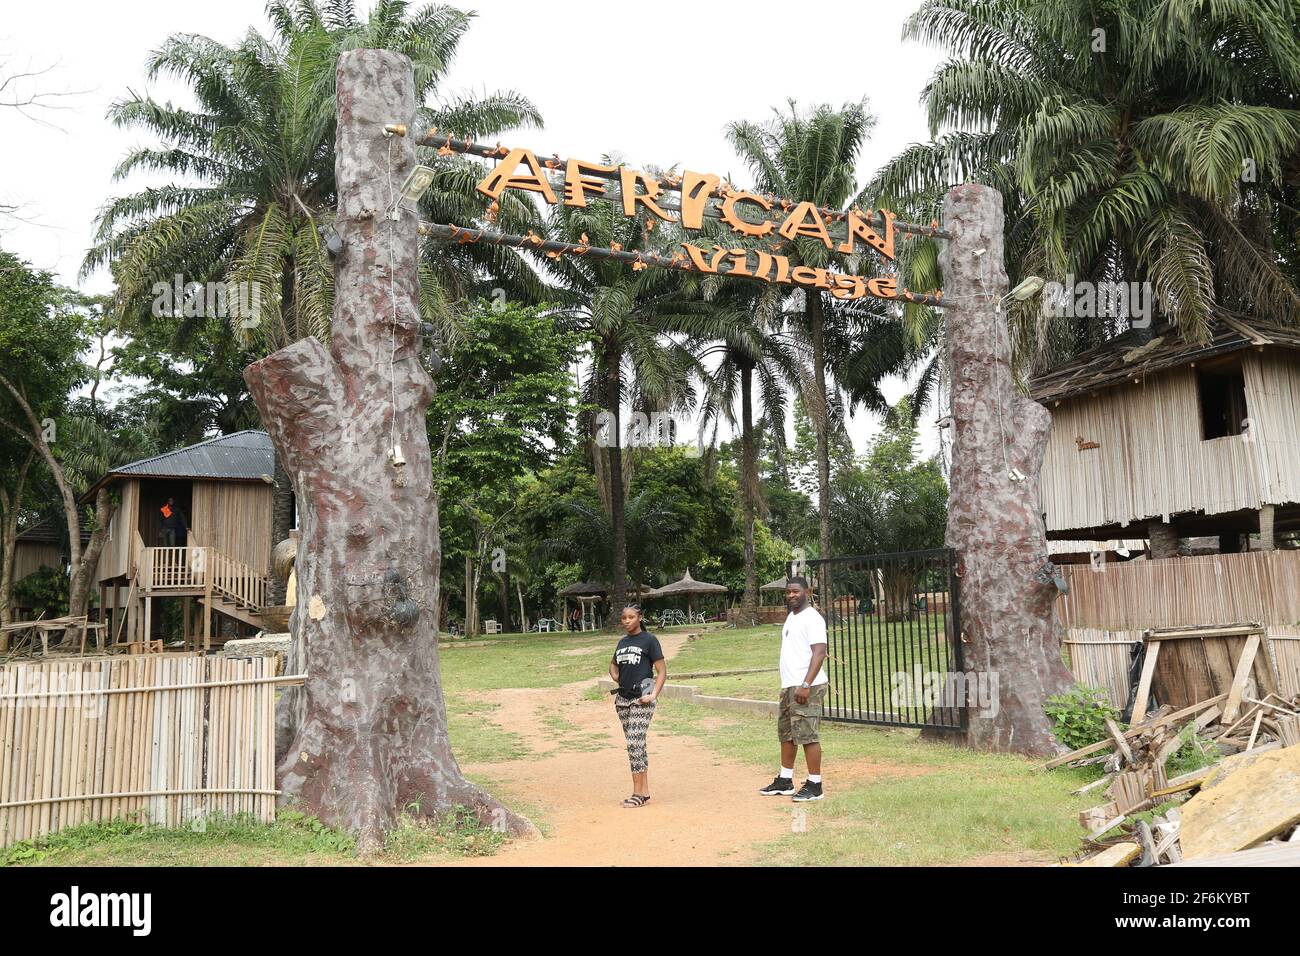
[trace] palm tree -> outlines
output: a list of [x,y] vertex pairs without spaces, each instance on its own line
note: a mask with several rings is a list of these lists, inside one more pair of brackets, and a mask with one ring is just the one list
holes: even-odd
[[[661,411],[690,407],[694,399],[687,381],[695,363],[682,341],[669,333],[686,329],[699,330],[708,320],[709,308],[682,295],[678,277],[664,269],[630,267],[620,262],[569,255],[553,260],[552,269],[558,280],[556,318],[589,336],[592,351],[590,370],[581,392],[584,403],[601,409],[607,422],[603,431],[609,447],[601,447],[594,416],[584,415],[585,431],[590,435],[598,489],[610,521],[611,552],[610,556],[611,614],[616,616],[626,596],[627,566],[625,503],[631,476],[631,456],[623,449],[621,408],[625,401],[635,409]],[[595,201],[584,207],[555,206],[551,213],[550,234],[571,242],[623,249],[629,252],[656,250],[667,242],[658,238],[641,218],[629,218],[607,201]]]
[[[410,57],[414,66],[419,123],[479,138],[517,125],[541,125],[536,109],[518,93],[505,92],[435,103],[439,86],[474,15],[434,3],[415,8],[400,0],[381,0],[364,20],[357,15],[353,0],[271,0],[266,11],[273,28],[269,38],[251,30],[235,47],[189,33],[172,36],[149,58],[147,78],[176,77],[191,87],[198,108],[190,110],[134,93],[114,104],[109,115],[117,126],[146,130],[165,145],[131,150],[114,173],[119,180],[137,171],[164,172],[179,180],[114,199],[99,213],[96,243],[84,259],[83,274],[108,264],[117,283],[119,314],[126,323],[148,323],[154,282],[222,280],[259,291],[259,315],[232,324],[232,334],[252,340],[265,353],[310,335],[327,340],[332,309],[332,274],[320,231],[328,227],[334,206],[335,64],[340,51],[361,47],[392,49]],[[442,259],[462,268],[461,274],[425,268],[424,318],[446,325],[445,299],[475,282],[478,270],[488,267],[525,288],[530,285],[523,260],[496,249],[475,247]],[[473,162],[438,162],[439,176],[424,201],[424,211],[456,213],[473,195]],[[273,541],[287,537],[292,523],[292,489],[281,462],[276,462]],[[513,200],[502,204],[505,219],[526,214]]]
[[[883,168],[866,190],[914,218],[930,219],[950,185],[975,179],[1002,191],[1008,223],[1007,260],[1010,274],[1151,282],[1160,314],[1192,339],[1207,336],[1219,307],[1286,321],[1300,321],[1295,242],[1300,216],[1300,114],[1294,94],[1300,82],[1300,7],[1278,0],[974,0],[926,0],[905,26],[905,36],[944,46],[953,56],[933,76],[924,92],[933,142],[910,147]],[[1018,358],[1039,367],[1099,343],[1127,325],[1127,320],[1044,323],[1036,305],[1025,303],[1014,310]]]
[[[704,385],[702,429],[722,418],[741,431],[741,487],[744,528],[744,567],[745,583],[741,608],[743,625],[757,624],[759,600],[754,543],[755,524],[762,506],[756,428],[766,435],[778,450],[783,447],[787,404],[786,383],[800,378],[801,355],[797,342],[780,330],[782,293],[771,286],[738,279],[711,276],[703,281],[703,294],[718,313],[714,335],[697,346],[696,355]],[[761,413],[755,421],[755,385],[761,398]],[[710,370],[707,365],[716,359],[716,365]]]
[[[769,123],[734,122],[727,128],[729,140],[752,171],[758,190],[793,200],[810,201],[822,208],[844,211],[856,204],[855,167],[860,150],[875,121],[864,102],[848,103],[837,109],[822,104],[802,114],[791,100],[788,113],[777,112]],[[843,357],[842,342],[850,336],[842,324],[831,320],[852,318],[854,312],[829,306],[820,289],[805,288],[801,325],[810,351],[812,382],[795,382],[802,391],[817,434],[819,543],[822,558],[831,555],[829,435],[833,397],[828,394],[828,370]],[[855,271],[853,263],[814,239],[800,237],[780,250],[795,262],[816,268],[834,264],[847,271]]]
[[[569,520],[559,524],[560,534],[543,542],[540,553],[578,564],[584,578],[598,579],[614,562],[614,537],[611,516],[603,507],[592,507],[586,500],[570,499],[560,504]],[[640,593],[648,578],[661,567],[663,553],[669,544],[670,529],[680,520],[678,515],[664,507],[649,492],[643,491],[625,500],[625,526],[639,545],[629,573],[635,593]],[[616,614],[621,611],[623,599],[614,598],[612,584],[610,600]]]

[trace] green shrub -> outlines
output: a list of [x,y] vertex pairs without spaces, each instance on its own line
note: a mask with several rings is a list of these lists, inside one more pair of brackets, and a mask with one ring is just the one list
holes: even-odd
[[1120,713],[1110,704],[1105,689],[1076,686],[1071,691],[1047,699],[1044,710],[1055,723],[1054,734],[1059,742],[1071,750],[1078,749],[1110,737],[1105,724],[1106,719],[1117,719]]
[[1218,761],[1219,754],[1214,741],[1196,734],[1194,724],[1189,723],[1180,734],[1181,746],[1166,760],[1166,774],[1170,777],[1176,776],[1206,767]]
[[420,818],[420,801],[416,801],[403,813],[398,827],[388,834],[385,849],[387,854],[399,860],[410,861],[432,853],[441,852],[464,857],[493,855],[506,841],[508,835],[483,824],[472,810],[459,805],[432,818]]

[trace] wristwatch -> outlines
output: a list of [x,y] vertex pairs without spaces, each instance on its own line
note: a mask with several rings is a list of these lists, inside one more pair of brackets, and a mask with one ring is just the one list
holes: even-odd
[[805,680],[799,685],[801,689],[810,689],[811,685]]

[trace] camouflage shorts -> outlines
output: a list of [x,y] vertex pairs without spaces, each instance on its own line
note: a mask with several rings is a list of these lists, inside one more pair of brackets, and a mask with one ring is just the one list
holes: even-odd
[[801,705],[794,698],[799,687],[782,688],[780,695],[779,715],[777,726],[779,740],[784,743],[792,741],[798,745],[819,743],[819,725],[822,713],[822,702],[828,690],[828,684],[825,683],[811,687],[807,704]]

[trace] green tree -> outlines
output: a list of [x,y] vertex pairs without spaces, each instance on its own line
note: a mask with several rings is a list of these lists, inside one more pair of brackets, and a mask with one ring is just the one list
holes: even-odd
[[[632,457],[624,447],[622,405],[645,411],[665,411],[689,406],[688,378],[696,363],[688,349],[669,332],[684,330],[698,334],[708,319],[709,308],[682,295],[678,279],[667,270],[651,268],[635,269],[617,261],[564,255],[551,266],[560,286],[556,320],[583,334],[591,348],[591,362],[582,393],[584,403],[599,411],[583,415],[582,426],[589,439],[602,503],[609,517],[612,539],[611,563],[609,567],[611,618],[625,602],[628,570],[625,506]],[[635,252],[651,250],[667,244],[642,218],[627,217],[607,201],[592,201],[585,207],[555,206],[551,213],[550,234],[568,241]]]
[[[710,301],[718,312],[718,338],[704,343],[696,353],[704,369],[715,360],[713,370],[704,372],[704,426],[720,417],[740,430],[739,474],[744,526],[744,579],[742,585],[741,624],[757,624],[760,599],[755,534],[763,504],[758,461],[758,432],[761,428],[781,449],[784,445],[785,416],[788,408],[786,383],[798,379],[800,362],[796,344],[775,327],[779,320],[779,293],[770,286],[739,280],[720,280],[721,289]],[[755,416],[756,397],[761,398],[761,411]]]
[[81,537],[83,515],[77,500],[77,489],[60,458],[69,445],[61,431],[70,393],[89,378],[89,370],[79,358],[90,344],[91,320],[74,295],[58,286],[50,273],[36,270],[10,253],[0,251],[0,425],[10,438],[0,446],[7,457],[0,470],[15,482],[0,501],[4,509],[3,591],[0,595],[0,616],[8,617],[14,541],[31,471],[39,460],[53,481],[68,533],[71,572],[69,613],[75,617],[85,613],[90,579],[103,543],[103,531],[112,513],[107,491],[97,497],[94,511],[84,517],[96,526],[88,546],[83,551]]
[[[923,91],[933,142],[911,146],[880,170],[867,191],[913,218],[930,219],[948,187],[965,181],[982,181],[1002,191],[1008,223],[1006,261],[1012,278],[1036,274],[1052,279],[1150,281],[1159,313],[1195,340],[1209,334],[1215,312],[1222,308],[1282,321],[1300,321],[1295,249],[1300,223],[1300,113],[1294,100],[1300,79],[1300,7],[1279,0],[926,0],[905,26],[904,36],[946,48],[950,54]],[[1041,366],[1097,344],[1127,325],[1127,317],[1044,323],[1037,302],[1013,305],[1018,358]],[[922,272],[937,280],[932,242],[926,242]]]
[[[838,109],[823,104],[801,113],[792,100],[788,112],[777,111],[769,123],[735,122],[728,127],[728,138],[754,174],[759,190],[792,200],[809,201],[822,208],[842,211],[858,204],[855,171],[859,153],[875,122],[864,102],[848,103]],[[802,396],[815,430],[820,553],[831,554],[830,493],[830,440],[836,396],[831,395],[832,367],[845,357],[845,343],[853,339],[853,321],[880,308],[871,301],[851,308],[831,304],[820,289],[803,289],[804,308],[797,320],[806,340],[811,370],[793,383]],[[813,267],[833,266],[856,273],[856,256],[852,262],[817,239],[801,236],[781,244],[779,250],[795,263]]]
[[[917,439],[918,434],[910,403],[904,398],[887,413],[882,430],[860,462],[838,471],[833,487],[834,545],[844,554],[876,554],[929,549],[943,546],[947,517],[947,489],[937,460],[918,460]],[[890,616],[910,616],[915,572],[906,565],[888,565],[882,570],[878,584]]]
[[165,449],[195,444],[215,434],[229,434],[259,426],[259,417],[243,378],[243,369],[258,356],[231,336],[224,318],[208,318],[184,323],[152,323],[133,328],[130,337],[112,349],[114,377],[123,380],[124,395],[116,403],[121,413],[138,421],[156,423],[158,444]]
[[[436,380],[437,392],[428,411],[428,425],[433,452],[434,484],[443,503],[444,528],[449,541],[461,547],[470,560],[466,615],[467,633],[476,633],[476,599],[483,574],[493,564],[488,557],[494,545],[504,548],[526,476],[546,466],[570,444],[569,423],[574,412],[575,386],[567,366],[580,341],[579,334],[558,330],[542,309],[509,304],[499,307],[478,300],[467,313],[460,338],[446,356]],[[500,586],[507,594],[510,563],[508,553]]]
[[[99,215],[96,243],[84,260],[83,273],[108,264],[117,282],[120,312],[127,323],[148,323],[156,297],[180,276],[183,283],[231,282],[242,303],[257,302],[256,313],[232,323],[231,334],[245,337],[260,355],[310,335],[327,340],[332,309],[332,274],[319,231],[329,225],[334,205],[335,64],[340,51],[361,47],[392,49],[409,56],[415,69],[418,128],[440,127],[479,139],[513,126],[540,124],[536,109],[516,92],[495,93],[480,98],[436,96],[473,15],[435,3],[414,8],[399,0],[383,0],[361,19],[352,0],[272,0],[267,7],[271,36],[251,31],[235,47],[193,34],[173,35],[148,60],[147,78],[174,77],[189,86],[198,107],[190,110],[135,93],[115,103],[109,115],[116,126],[145,131],[164,145],[132,149],[115,170],[119,180],[139,171],[170,174],[180,181],[110,200]],[[422,208],[450,214],[474,201],[472,163],[444,162]],[[276,462],[273,543],[287,537],[292,523],[292,489],[281,462]],[[452,277],[425,269],[424,318],[446,324],[444,285]],[[454,261],[470,269],[489,264],[505,275],[512,274],[505,252],[486,248],[455,252]],[[173,301],[169,321],[184,318],[185,304]],[[520,207],[506,204],[507,218]]]

